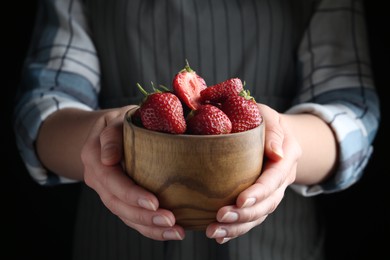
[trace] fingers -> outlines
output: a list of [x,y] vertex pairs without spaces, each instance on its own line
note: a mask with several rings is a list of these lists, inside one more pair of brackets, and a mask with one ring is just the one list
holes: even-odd
[[123,143],[122,138],[117,138],[122,135],[122,129],[123,123],[120,119],[110,123],[114,123],[109,125],[100,133],[101,155],[101,160],[104,165],[114,165],[120,162],[122,158],[123,148]]
[[267,217],[267,215],[266,215],[262,217],[255,220],[256,221],[242,223],[238,224],[225,224],[213,223],[208,226],[206,230],[206,236],[210,238],[215,239],[217,243],[222,244],[232,239],[240,236],[245,234],[251,230],[253,228],[261,224]]
[[99,181],[99,176],[89,181],[89,185],[98,193],[103,203],[112,213],[116,215],[126,224],[130,227],[135,229],[146,237],[156,240],[183,240],[185,235],[183,228],[175,224],[175,218],[172,212],[164,209],[158,208],[158,202],[155,196],[134,183],[120,171],[110,170],[106,177],[102,177],[105,181]]
[[[119,163],[120,159],[116,164],[102,164],[101,159],[104,147],[101,152],[100,148],[105,146],[115,146],[122,145],[122,136],[122,124],[119,122],[123,121],[123,114],[119,112],[111,112],[98,119],[92,130],[89,138],[85,145],[82,153],[82,157],[85,168],[84,175],[84,179],[87,185],[98,191],[105,191],[110,193],[124,202],[129,205],[142,207],[151,210],[156,210],[159,206],[157,198],[149,192],[137,185],[124,173],[122,168]],[[121,151],[120,147],[115,149],[115,151]],[[115,157],[115,155],[107,155],[111,158]],[[120,158],[123,154],[119,154]],[[107,149],[112,151],[114,149]]]
[[[184,237],[184,230],[179,226],[175,225],[175,218],[172,212],[164,209],[158,208],[158,199],[152,194],[136,184],[122,172],[120,166],[103,166],[104,170],[94,177],[89,183],[98,193],[103,203],[112,213],[116,215],[125,223],[130,227],[134,228],[145,236],[157,240],[182,240]],[[115,167],[117,169],[111,169]]]
[[[104,192],[105,186],[100,186],[100,197],[105,206],[110,209],[111,212],[118,216],[124,221],[133,225],[137,225],[152,226],[154,225],[162,227],[173,227],[175,223],[175,218],[172,212],[168,211],[169,210],[155,208],[151,205],[151,201],[147,198],[139,195],[135,193],[131,196],[130,203],[125,202],[119,197],[115,196],[115,194],[108,192]],[[137,185],[133,184],[131,188],[137,188],[141,189]]]
[[141,207],[148,210],[155,211],[159,207],[159,203],[157,199],[154,195],[147,191],[143,188],[137,185],[125,174],[120,166],[116,165],[117,166],[102,166],[92,174],[86,174],[86,178],[85,181],[87,185],[92,186],[95,190],[108,192],[128,205],[133,206]]
[[[220,209],[217,214],[217,222],[209,225],[206,231],[206,235],[210,238],[216,239],[217,243],[224,243],[236,237],[243,235],[256,226],[261,224],[276,208],[282,199],[285,189],[280,188],[269,196],[268,199],[260,200],[255,196],[251,197],[246,200],[248,203],[244,204],[242,208],[235,205],[227,206]],[[256,184],[257,188],[261,190],[262,184]],[[262,195],[258,196],[262,198]]]
[[114,110],[103,117],[104,121],[105,127],[100,133],[101,157],[102,163],[106,165],[111,165],[118,164],[122,160],[123,148],[123,126],[124,116],[127,111],[131,108],[136,108],[132,106],[128,106],[118,110]]
[[[154,195],[145,190],[131,181],[123,174],[115,174],[111,173],[110,176],[119,175],[117,180],[107,180],[106,185],[101,185],[99,193],[102,201],[108,209],[130,227],[134,228],[146,237],[156,240],[182,240],[185,235],[182,227],[175,225],[175,218],[172,212],[164,209],[158,208],[158,202]],[[106,188],[110,190],[114,187],[117,187],[117,192],[105,191]],[[124,175],[127,180],[120,181]],[[118,186],[119,183],[124,183],[123,187]]]
[[97,192],[103,203],[112,213],[116,215],[125,223],[151,239],[160,240],[179,240],[183,239],[185,234],[183,228],[175,224],[175,218],[172,212],[164,209],[159,208],[159,203],[155,195],[133,182],[129,176],[124,172],[120,162],[122,159],[122,131],[124,115],[128,108],[118,110],[113,110],[103,115],[97,119],[83,148],[81,156],[84,166],[84,179],[86,184]]
[[[261,224],[278,206],[283,198],[286,188],[295,181],[298,161],[301,155],[301,150],[300,146],[285,123],[282,117],[277,117],[274,113],[274,118],[265,122],[269,132],[265,133],[269,137],[265,144],[268,149],[269,155],[275,152],[271,149],[270,144],[275,144],[279,145],[283,152],[283,156],[276,160],[267,160],[264,165],[262,173],[255,183],[240,193],[236,201],[236,205],[231,205],[223,207],[217,213],[217,222],[209,225],[206,231],[207,236],[214,239],[219,243],[224,243],[234,238],[242,235],[246,233],[254,227]],[[273,111],[264,112],[269,116],[273,114]]]
[[154,227],[152,228],[147,226],[139,225],[132,225],[124,221],[127,224],[138,231],[139,232],[144,236],[152,239],[161,241],[172,240],[183,240],[185,236],[185,232],[183,228],[178,226],[175,226],[171,228],[159,228]]

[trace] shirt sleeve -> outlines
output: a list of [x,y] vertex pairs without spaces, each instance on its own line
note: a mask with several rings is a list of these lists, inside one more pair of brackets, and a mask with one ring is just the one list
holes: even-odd
[[330,193],[344,190],[358,181],[361,177],[373,151],[372,143],[377,131],[380,119],[379,101],[374,86],[370,63],[368,44],[363,6],[362,1],[326,0],[320,2],[314,15],[311,20],[299,49],[299,59],[302,76],[300,93],[295,104],[287,113],[311,113],[323,119],[332,129],[338,142],[338,164],[336,172],[331,178],[320,184],[311,186],[292,184],[292,189],[305,196],[312,196],[323,193]]
[[97,109],[97,96],[100,90],[99,74],[100,74],[98,61],[95,49],[89,35],[89,31],[83,12],[82,4],[78,1],[65,0],[63,1],[39,1],[38,11],[30,48],[24,64],[22,77],[16,99],[14,118],[14,127],[17,147],[29,173],[36,182],[42,185],[50,185],[73,182],[74,181],[49,172],[40,162],[35,150],[35,141],[42,122],[55,111],[66,108],[76,108],[86,110]]

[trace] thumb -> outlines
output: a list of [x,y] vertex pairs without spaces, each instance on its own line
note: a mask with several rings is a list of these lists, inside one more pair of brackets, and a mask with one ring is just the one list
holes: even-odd
[[264,119],[265,129],[265,154],[269,159],[274,160],[279,160],[283,158],[283,152],[284,132],[283,128],[280,122],[280,114],[274,110],[267,106],[259,103],[259,108]]
[[[100,135],[101,153],[101,160],[103,164],[108,166],[113,165],[120,163],[122,159],[123,145],[122,135],[123,131],[122,126],[122,121],[114,123],[112,121],[111,124],[107,125],[101,133]],[[116,121],[118,120],[113,120]]]

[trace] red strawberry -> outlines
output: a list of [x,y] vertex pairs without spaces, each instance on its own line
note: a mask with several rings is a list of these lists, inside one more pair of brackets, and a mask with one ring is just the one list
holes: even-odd
[[187,117],[187,129],[190,134],[205,135],[209,135],[226,134],[231,133],[232,125],[229,119],[226,114],[217,107],[210,104],[206,104],[201,106],[197,110],[193,110]]
[[240,78],[231,78],[229,79],[219,83],[212,86],[210,86],[200,92],[202,102],[221,103],[226,100],[228,96],[234,95],[238,95],[243,89],[243,84]]
[[249,91],[242,90],[239,95],[233,96],[228,97],[224,103],[222,103],[221,109],[229,118],[232,124],[232,133],[245,131],[256,127],[260,125],[262,121],[262,117],[260,113],[259,109],[253,97],[251,97]]
[[183,134],[186,130],[186,122],[184,117],[183,108],[181,103],[178,97],[172,93],[167,91],[163,92],[154,88],[155,92],[151,93],[146,92],[138,83],[137,86],[146,97],[141,104],[139,110],[143,126],[148,129],[161,132],[165,132],[175,134]]
[[174,93],[178,96],[181,101],[191,110],[196,110],[201,106],[200,97],[200,92],[207,87],[204,79],[198,75],[195,71],[191,69],[187,60],[185,67],[175,75],[172,84]]

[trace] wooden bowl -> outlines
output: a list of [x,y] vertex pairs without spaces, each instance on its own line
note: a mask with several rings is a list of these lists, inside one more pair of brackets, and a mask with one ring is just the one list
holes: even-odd
[[222,206],[234,204],[238,194],[256,181],[262,170],[264,141],[264,122],[258,127],[244,132],[221,135],[178,135],[156,132],[132,124],[131,116],[136,110],[132,109],[126,113],[124,123],[124,146],[125,170],[134,181],[155,194],[159,200],[160,207],[171,210],[176,218],[176,223],[189,230],[204,230],[208,225],[216,220],[216,213]]

